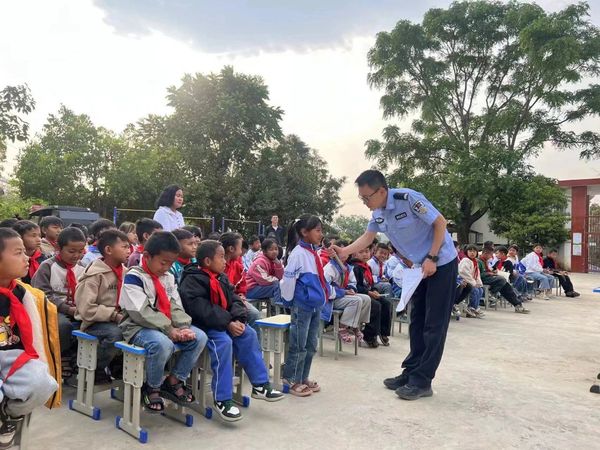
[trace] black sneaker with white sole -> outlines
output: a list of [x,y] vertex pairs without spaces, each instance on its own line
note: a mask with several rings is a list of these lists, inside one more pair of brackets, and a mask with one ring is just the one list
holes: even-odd
[[270,383],[266,383],[258,386],[253,386],[251,396],[252,398],[264,400],[270,402],[275,402],[284,399],[284,394],[277,390],[272,387]]
[[0,427],[0,449],[7,449],[13,446],[19,422],[20,422],[24,419],[21,417],[16,419],[9,417],[3,417],[3,421]]
[[242,415],[239,409],[232,400],[227,400],[223,401],[215,401],[214,404],[216,410],[222,419],[228,422],[234,422],[238,421],[242,419]]

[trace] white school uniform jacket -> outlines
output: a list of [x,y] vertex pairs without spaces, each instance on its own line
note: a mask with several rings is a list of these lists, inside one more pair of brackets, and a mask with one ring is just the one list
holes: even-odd
[[459,276],[464,280],[470,285],[476,287],[482,287],[483,285],[480,272],[478,270],[477,278],[474,277],[474,271],[475,271],[473,262],[469,258],[465,257],[459,262],[458,271]]
[[522,259],[521,262],[526,268],[526,273],[539,272],[543,272],[543,268],[539,260],[539,256],[535,252],[531,252]]
[[385,263],[381,263],[373,256],[367,263],[371,269],[373,275],[374,283],[380,282],[385,276]]

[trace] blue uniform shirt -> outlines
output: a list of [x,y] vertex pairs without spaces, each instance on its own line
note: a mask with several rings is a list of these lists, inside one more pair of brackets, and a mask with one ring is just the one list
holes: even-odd
[[[422,264],[432,245],[434,232],[432,224],[441,213],[420,193],[410,189],[402,188],[400,189],[389,189],[387,203],[384,209],[376,209],[373,213],[367,229],[372,232],[381,232],[385,234],[400,254],[417,264]],[[437,264],[439,266],[446,264],[457,258],[457,253],[450,235],[446,230],[444,240],[438,254],[439,260]]]

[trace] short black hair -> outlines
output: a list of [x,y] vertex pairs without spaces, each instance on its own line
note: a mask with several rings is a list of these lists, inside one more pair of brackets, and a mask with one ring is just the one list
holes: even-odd
[[202,229],[200,227],[192,225],[186,225],[181,228],[181,229],[186,230],[192,233],[193,236],[202,239],[203,235]]
[[251,244],[252,244],[259,240],[260,243],[260,239],[257,235],[253,235],[249,238],[248,243]]
[[508,253],[508,249],[504,246],[498,246],[496,249],[497,252],[502,252],[500,253],[506,254]]
[[181,187],[175,184],[171,184],[165,188],[161,193],[156,202],[156,208],[163,206],[170,207],[173,205],[174,201],[177,191],[182,190]]
[[62,220],[58,217],[50,215],[51,216],[46,216],[41,219],[39,223],[40,229],[44,230],[43,229],[54,225],[59,226],[64,229],[64,224]]
[[216,231],[212,231],[214,232],[209,233],[207,237],[207,240],[220,240],[221,235],[222,234]]
[[143,245],[144,239],[143,235],[146,233],[150,234],[156,230],[160,230],[163,228],[161,224],[153,219],[147,218],[141,218],[136,222],[136,226],[135,230],[138,238],[138,242]]
[[20,235],[14,229],[6,227],[0,227],[0,254],[5,250],[6,246],[6,244],[5,244],[7,240],[16,238],[20,238]]
[[249,250],[248,240],[247,242],[244,238],[244,240],[242,240],[242,249],[245,250]]
[[390,250],[389,245],[386,243],[381,242],[377,244],[376,249],[380,249],[385,250],[389,252]]
[[488,249],[492,250],[494,249],[494,245],[493,241],[485,241],[483,245],[484,249]]
[[172,232],[165,231],[158,231],[153,233],[144,246],[144,250],[151,256],[159,255],[162,252],[168,252],[178,254],[180,253],[181,249],[179,242]]
[[15,224],[20,220],[16,218],[9,218],[1,221],[0,222],[0,228],[13,228]]
[[558,250],[556,249],[552,249],[547,253],[558,253]]
[[119,240],[128,243],[128,239],[127,235],[123,232],[116,229],[108,229],[103,231],[98,239],[96,248],[97,247],[102,256],[105,256],[105,248],[108,246],[113,247]]
[[453,239],[453,243],[455,247],[459,247],[460,245],[458,241],[454,240]]
[[345,247],[349,245],[349,242],[346,240],[345,240],[341,239],[343,240],[338,240],[336,243],[337,246],[341,247]]
[[218,248],[223,246],[220,241],[208,239],[202,242],[198,247],[196,254],[196,258],[199,264],[202,265],[205,258],[214,258],[215,255]]
[[465,254],[470,250],[472,250],[476,252],[480,251],[479,250],[477,246],[473,244],[469,244],[465,246],[464,250]]
[[176,229],[172,231],[173,234],[177,239],[179,241],[187,239],[191,239],[195,236],[189,231],[184,229]]
[[243,238],[240,233],[232,232],[226,232],[228,233],[223,233],[219,239],[223,247],[226,249],[231,246],[235,247],[237,243],[238,240],[243,240]]
[[515,244],[513,244],[509,246],[509,249],[516,249],[514,250],[519,251],[519,247]]
[[76,222],[69,224],[69,227],[77,228],[77,229],[81,230],[86,238],[88,237],[89,231],[88,233],[88,228],[84,225],[80,223],[74,223]]
[[380,171],[376,170],[366,170],[359,175],[355,180],[355,184],[361,187],[366,185],[376,190],[382,187],[388,189],[387,182],[384,175]]
[[72,242],[82,242],[86,243],[86,237],[80,229],[73,227],[67,227],[62,230],[58,236],[57,243],[60,249],[66,246]]
[[103,231],[114,228],[117,229],[116,224],[109,220],[101,218],[95,221],[90,225],[89,229],[89,233],[92,238],[97,239],[99,238]]
[[31,230],[38,229],[39,229],[39,227],[36,223],[29,220],[20,220],[15,223],[12,228],[23,238],[24,234]]
[[263,252],[265,252],[274,244],[278,246],[278,245],[277,241],[273,239],[267,238],[261,243],[261,248]]
[[135,223],[127,221],[121,223],[118,229],[121,231],[125,233],[130,233],[135,232]]

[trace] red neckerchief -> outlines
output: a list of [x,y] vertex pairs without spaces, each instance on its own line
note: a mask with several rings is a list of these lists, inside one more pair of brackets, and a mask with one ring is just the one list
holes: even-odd
[[191,263],[191,258],[184,258],[178,257],[177,260],[180,263],[184,266],[185,266]]
[[474,266],[473,275],[476,281],[479,276],[479,269],[478,262],[476,258],[474,258],[466,257],[471,260]]
[[341,288],[346,289],[348,285],[349,281],[349,272],[350,272],[348,267],[346,264],[346,270],[344,270],[336,260],[337,259],[334,259],[330,261],[334,266],[338,272],[339,272],[343,279]]
[[498,270],[502,270],[503,266],[503,260],[499,260],[496,267],[497,267]]
[[539,262],[541,267],[543,267],[543,258],[541,254],[536,254],[538,257]]
[[116,305],[118,308],[120,298],[123,279],[124,268],[123,264],[119,264],[119,266],[117,267],[113,267],[107,264],[115,275],[117,279],[117,294]]
[[156,293],[157,301],[157,306],[160,312],[162,312],[167,318],[171,319],[171,304],[168,296],[164,287],[160,281],[158,276],[151,272],[149,268],[145,259],[142,259],[142,267],[145,272],[151,277]]
[[40,264],[38,260],[38,258],[42,256],[41,250],[37,249],[36,249],[32,256],[30,256],[29,260],[29,264],[28,275],[30,280],[31,280],[39,268]]
[[373,275],[371,269],[368,265],[367,263],[361,262],[355,262],[354,264],[359,267],[361,267],[364,271],[364,277],[369,286],[373,286],[374,284],[374,280]]
[[60,249],[58,245],[57,241],[53,241],[48,239],[49,238],[45,238],[48,243],[52,245],[53,248],[57,251],[61,250]]
[[25,351],[19,355],[13,363],[8,372],[4,380],[5,381],[17,370],[30,360],[40,358],[33,345],[33,330],[30,318],[24,306],[19,300],[13,292],[17,285],[15,280],[12,280],[8,288],[0,287],[0,295],[7,297],[10,303],[9,309],[11,321],[10,325],[12,329],[16,324],[18,327],[21,341]]
[[139,244],[136,248],[136,249],[139,253],[143,253],[144,251],[144,246],[143,244]]
[[209,269],[201,268],[201,270],[209,276],[210,284],[210,299],[212,304],[218,305],[223,309],[227,310],[228,303],[220,282],[218,279],[218,275]]
[[299,245],[313,255],[321,285],[326,299],[328,296],[328,290],[321,259],[318,253],[314,249],[311,245],[301,240],[300,239]]
[[74,297],[77,284],[77,279],[73,269],[74,265],[66,263],[61,257],[60,255],[56,255],[55,259],[62,265],[64,266],[67,272],[66,280],[67,284],[67,299],[66,301],[69,306],[74,306]]

